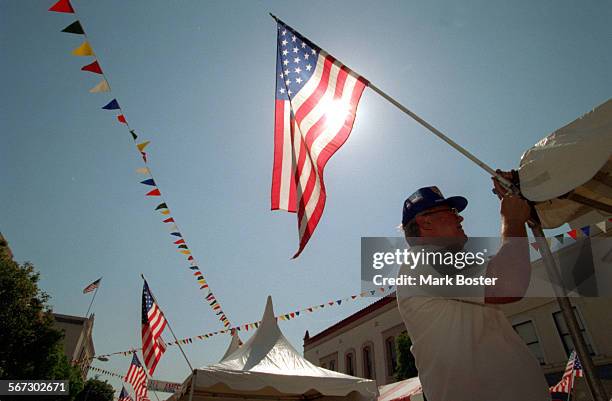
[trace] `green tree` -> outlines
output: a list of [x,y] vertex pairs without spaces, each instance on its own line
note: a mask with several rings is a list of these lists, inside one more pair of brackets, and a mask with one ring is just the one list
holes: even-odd
[[114,397],[114,389],[107,381],[103,381],[96,379],[90,379],[86,381],[82,390],[76,397],[75,401],[112,401]]
[[418,374],[414,357],[410,350],[412,343],[410,337],[405,332],[396,337],[396,343],[397,365],[395,376],[396,380],[403,380],[409,378],[416,377]]
[[[49,296],[38,288],[39,274],[30,263],[20,265],[4,255],[0,255],[0,379],[56,379],[69,380],[71,401],[82,388],[82,381],[78,368],[70,365],[63,351],[62,341],[63,333],[53,327],[53,318],[48,304]],[[61,400],[68,401],[64,395]]]

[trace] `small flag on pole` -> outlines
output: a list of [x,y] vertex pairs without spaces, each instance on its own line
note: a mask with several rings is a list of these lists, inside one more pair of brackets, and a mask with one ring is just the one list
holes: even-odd
[[142,339],[143,347],[142,351],[145,364],[147,367],[150,375],[152,375],[161,357],[167,348],[161,338],[161,335],[167,323],[162,311],[158,307],[150,292],[146,279],[144,283],[142,298]]
[[566,365],[564,373],[560,381],[556,385],[549,388],[551,393],[570,393],[573,387],[574,377],[583,377],[583,371],[577,355],[574,349],[570,355],[569,359]]
[[323,213],[326,197],[323,173],[326,164],[333,154],[344,144],[352,130],[360,97],[368,81],[351,70],[288,26],[278,20],[275,104],[274,155],[271,203],[272,210],[284,210],[298,215],[299,248],[293,258],[302,252],[316,228]]
[[145,371],[137,357],[134,352],[132,361],[125,378],[126,382],[130,383],[136,395],[136,399],[140,400],[147,397],[147,376]]
[[119,396],[118,401],[133,401],[131,397],[126,390],[124,386],[122,386],[122,389]]
[[93,291],[99,287],[102,278],[99,278],[87,286],[83,289],[83,294],[85,294]]

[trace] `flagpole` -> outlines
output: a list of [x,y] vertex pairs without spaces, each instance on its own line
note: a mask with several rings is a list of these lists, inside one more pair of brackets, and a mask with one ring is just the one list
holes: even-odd
[[[195,371],[194,370],[181,345],[179,341],[171,327],[168,319],[167,319],[160,307],[160,311],[166,320],[167,325],[181,352],[189,367],[191,372]],[[152,292],[151,292],[149,288],[149,292],[151,295],[156,304],[159,305],[159,304],[156,299]],[[140,273],[142,278],[146,283],[146,278],[145,280],[144,274]]]
[[100,286],[98,285],[95,290],[94,293],[94,294],[87,310],[85,317],[88,318],[88,316],[94,301],[97,294],[98,290]]

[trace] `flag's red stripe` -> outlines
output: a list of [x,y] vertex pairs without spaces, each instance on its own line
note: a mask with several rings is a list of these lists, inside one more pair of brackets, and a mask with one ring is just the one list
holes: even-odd
[[295,117],[299,125],[303,118],[309,114],[311,110],[315,107],[320,100],[321,96],[325,93],[329,80],[330,73],[332,65],[335,60],[332,56],[327,56],[324,61],[324,65],[320,80],[316,88],[310,96],[295,112]]
[[[294,180],[296,179],[291,179],[291,173],[290,176],[288,184],[290,185],[289,190],[289,195],[288,212],[297,212],[297,206],[296,202],[297,196],[297,185],[299,185],[299,181]],[[290,128],[290,137],[293,142],[296,134],[295,130],[295,126],[296,122],[294,118],[290,116],[289,126]],[[293,159],[294,152],[292,147],[291,154],[291,159],[287,162],[291,164],[293,169],[297,170],[296,166],[293,166],[294,162]]]
[[280,206],[281,181],[283,164],[291,161],[283,160],[283,151],[285,144],[284,145],[285,123],[285,113],[284,109],[285,105],[285,100],[276,100],[275,111],[274,147],[273,177],[272,178],[271,209],[274,210],[278,210]]

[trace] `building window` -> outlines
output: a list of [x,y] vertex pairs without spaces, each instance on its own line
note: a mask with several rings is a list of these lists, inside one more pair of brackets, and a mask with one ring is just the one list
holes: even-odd
[[373,348],[371,344],[364,346],[362,350],[363,358],[363,374],[364,378],[369,379],[374,379],[375,376],[374,371],[374,363],[373,361],[374,357],[373,352]]
[[345,354],[345,370],[346,374],[353,376],[355,375],[355,352],[351,351]]
[[[574,349],[574,345],[568,329],[564,318],[561,311],[553,313],[553,317],[559,334],[562,340],[565,351],[568,356]],[[588,350],[591,355],[595,355],[595,353],[588,335],[587,334],[582,320],[575,306],[574,305],[573,310],[574,314],[578,323],[579,328]]]
[[387,376],[392,377],[396,373],[397,363],[397,357],[395,341],[395,337],[389,337],[385,339],[386,360],[387,362]]
[[545,363],[544,355],[535,330],[535,327],[532,321],[527,321],[522,323],[514,325],[513,326],[514,329],[523,340],[529,349],[532,354],[536,357],[541,365],[544,365]]
[[329,370],[335,371],[336,369],[335,365],[335,361],[334,360],[330,360],[329,363]]
[[326,363],[322,363],[321,366],[323,369],[326,369],[327,367]]

